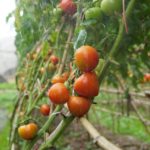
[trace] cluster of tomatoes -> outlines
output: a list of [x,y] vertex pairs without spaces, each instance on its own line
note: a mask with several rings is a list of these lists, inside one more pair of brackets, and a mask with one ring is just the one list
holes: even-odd
[[[19,136],[26,140],[30,140],[34,138],[36,136],[38,129],[38,127],[36,123],[31,122],[29,123],[28,124],[19,126],[18,130],[18,134],[21,135]],[[40,107],[40,113],[45,116],[48,116],[50,113],[50,105],[46,104],[42,104]],[[53,54],[52,56],[50,53],[50,63],[54,65],[55,66],[57,65],[59,61],[58,57]],[[40,68],[40,73],[42,73],[42,75],[45,71],[45,68],[41,67],[43,68]],[[37,57],[36,54],[34,54],[32,58],[34,61]],[[55,80],[58,80],[56,79],[52,79],[56,82]],[[28,56],[29,58],[29,53]],[[65,73],[64,76],[65,78]]]
[[[95,3],[95,6],[92,7],[87,9],[84,13],[85,17],[86,20],[93,19],[98,20],[102,18],[102,15],[103,13],[107,15],[112,15],[120,11],[121,10],[122,0],[93,0],[93,3]],[[61,1],[58,6],[59,9],[60,7],[60,11],[62,10],[65,14],[70,15],[71,15],[75,14],[77,10],[77,6],[76,5],[73,1],[74,0],[61,0]]]
[[82,74],[76,79],[75,80],[73,84],[73,91],[71,95],[70,92],[65,85],[64,82],[67,80],[68,76],[64,79],[64,75],[60,76],[55,76],[52,80],[53,85],[50,88],[48,92],[48,95],[52,103],[56,104],[56,105],[60,104],[64,104],[67,103],[67,105],[71,114],[77,117],[81,117],[87,113],[90,108],[92,101],[93,97],[98,95],[99,89],[99,83],[96,75],[93,70],[94,70],[97,65],[99,61],[99,57],[98,53],[95,48],[94,48],[90,46],[83,46],[76,50],[74,58],[75,59],[75,63],[78,68],[81,72]]

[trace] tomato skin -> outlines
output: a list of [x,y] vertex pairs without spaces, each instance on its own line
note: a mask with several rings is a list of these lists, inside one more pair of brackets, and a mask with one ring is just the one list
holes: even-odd
[[77,117],[81,117],[86,114],[89,110],[91,105],[91,101],[89,99],[82,97],[75,96],[71,96],[68,102],[67,103],[69,110],[71,113],[73,115]]
[[38,128],[36,124],[34,123],[28,123],[30,124],[20,126],[18,129],[18,133],[20,136],[22,138],[26,140],[30,140],[34,138],[37,132]]
[[99,92],[99,84],[96,74],[92,72],[87,72],[89,73],[83,73],[80,77],[76,79],[74,85],[74,89],[80,96],[89,97],[89,98],[92,97],[97,96]]
[[69,91],[68,90],[63,83],[57,83],[53,85],[52,85],[48,92],[48,95],[51,101],[55,104],[62,104],[66,103],[69,99]]
[[41,114],[45,115],[43,116],[48,116],[50,112],[50,106],[47,104],[43,104],[42,106],[41,104],[40,110]]
[[59,5],[59,6],[65,13],[69,15],[73,15],[77,10],[77,7],[75,3],[71,0],[62,0]]
[[55,65],[58,64],[59,60],[58,57],[54,56],[56,55],[51,55],[50,58],[50,62]]
[[90,46],[81,46],[80,48],[76,50],[74,58],[75,59],[75,63],[80,70],[84,72],[88,72],[94,70],[97,65],[99,61],[99,57],[98,53],[95,48],[94,48]]
[[120,11],[122,2],[122,0],[102,0],[101,5],[101,10],[107,15],[112,15],[116,12]]
[[85,12],[85,17],[87,20],[90,19],[101,19],[102,17],[102,12],[100,8],[101,7],[92,7],[94,8],[90,8],[86,11]]

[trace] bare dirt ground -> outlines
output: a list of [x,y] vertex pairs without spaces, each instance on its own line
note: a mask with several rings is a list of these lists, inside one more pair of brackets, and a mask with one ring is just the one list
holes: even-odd
[[[92,140],[86,131],[79,122],[74,122],[70,128],[69,127],[65,133],[65,137],[64,146],[65,147],[70,144],[71,150],[103,150],[95,144],[93,138]],[[138,140],[130,136],[128,136],[118,135],[113,133],[109,130],[101,126],[97,126],[96,124],[96,127],[100,133],[110,141],[124,150],[150,150],[150,144],[145,143]]]

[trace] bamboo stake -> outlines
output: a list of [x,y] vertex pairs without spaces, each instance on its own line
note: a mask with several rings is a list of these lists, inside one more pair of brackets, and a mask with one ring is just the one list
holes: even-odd
[[80,118],[80,121],[81,123],[84,127],[89,133],[94,140],[94,142],[98,144],[99,146],[105,150],[120,150],[122,149],[116,146],[112,143],[109,141],[99,133],[91,123],[85,118]]

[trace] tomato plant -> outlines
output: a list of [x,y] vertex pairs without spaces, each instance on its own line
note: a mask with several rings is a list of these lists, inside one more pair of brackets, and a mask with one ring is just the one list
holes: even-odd
[[80,95],[86,97],[93,97],[98,95],[99,91],[99,82],[95,73],[93,72],[89,72],[87,73],[83,73],[80,77],[75,80],[74,86],[74,90]]
[[89,99],[82,97],[75,96],[71,96],[69,99],[69,101],[67,103],[69,110],[73,115],[77,117],[81,117],[86,114],[89,110],[91,105],[91,101]]
[[99,61],[99,57],[98,53],[95,48],[94,48],[90,46],[81,46],[80,48],[76,50],[74,58],[75,59],[75,63],[80,70],[85,72],[92,71],[97,65]]
[[53,85],[52,85],[49,90],[48,93],[48,95],[51,101],[55,104],[62,104],[66,103],[69,99],[69,92],[63,83],[57,83]]
[[20,137],[26,140],[30,140],[35,137],[36,134],[38,129],[37,125],[34,123],[28,123],[30,124],[20,126],[18,129],[18,134],[19,132]]
[[[149,13],[150,3],[146,0],[135,3],[135,0],[125,1],[125,17],[120,13],[122,0],[94,0],[90,1],[84,0],[54,0],[56,1],[42,0],[32,1],[18,0],[15,11],[11,14],[15,16],[16,38],[15,42],[20,62],[17,70],[23,75],[23,80],[20,75],[15,76],[19,94],[12,118],[12,127],[17,124],[21,124],[27,120],[35,120],[41,125],[36,138],[31,142],[20,142],[15,134],[16,128],[11,129],[11,139],[10,143],[21,149],[30,150],[41,140],[40,150],[49,148],[49,145],[54,145],[59,136],[75,117],[81,117],[88,112],[94,97],[98,95],[101,84],[109,85],[112,84],[120,88],[119,78],[124,79],[125,87],[129,85],[140,86],[137,80],[143,78],[143,72],[148,72],[150,66],[149,55],[150,43],[148,42],[150,37],[149,30],[149,22],[150,18]],[[52,108],[50,115],[46,119],[36,115],[37,107],[45,103],[49,98],[52,103]],[[45,133],[52,127],[54,119],[58,116],[55,114],[63,114],[64,118],[60,115],[61,122],[52,133],[48,133],[48,138],[44,138]],[[44,114],[48,114],[49,109],[44,107]],[[69,110],[62,105],[57,105],[67,103]],[[31,136],[24,135],[25,138],[32,139]],[[126,33],[125,30],[125,20],[127,20]],[[24,112],[23,115],[18,115],[18,112]],[[66,70],[71,72],[63,74]],[[67,115],[68,111],[73,115]],[[48,95],[45,95],[46,91],[48,91]],[[28,133],[26,131],[20,133]],[[56,108],[53,107],[56,104]],[[70,94],[75,96],[70,96]]]
[[48,116],[50,112],[50,106],[48,104],[44,104],[40,106],[40,110],[41,114],[45,115],[43,116]]

